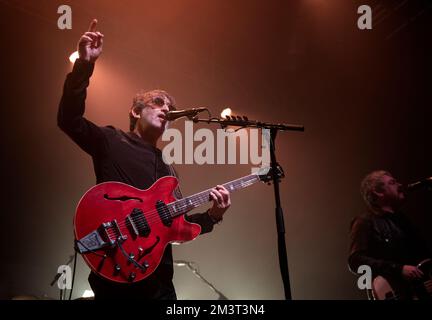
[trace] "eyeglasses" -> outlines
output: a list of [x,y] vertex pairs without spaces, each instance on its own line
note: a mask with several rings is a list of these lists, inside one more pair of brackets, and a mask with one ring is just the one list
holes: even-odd
[[[156,97],[151,100],[152,104],[160,108],[161,108],[166,104],[164,99],[160,97]],[[168,107],[170,111],[177,109],[173,106],[174,105],[169,104],[168,103]]]

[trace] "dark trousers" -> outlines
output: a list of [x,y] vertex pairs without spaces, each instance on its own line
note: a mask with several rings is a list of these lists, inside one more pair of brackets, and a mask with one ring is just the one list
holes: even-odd
[[114,300],[112,299],[121,300],[127,299],[134,300],[177,300],[175,289],[171,277],[165,278],[159,274],[155,274],[139,282],[130,284],[124,284],[112,282],[104,279],[92,272],[90,274],[88,279],[91,287],[95,295],[95,300]]

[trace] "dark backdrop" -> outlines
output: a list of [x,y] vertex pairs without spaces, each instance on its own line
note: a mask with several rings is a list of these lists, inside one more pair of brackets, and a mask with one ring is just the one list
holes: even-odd
[[[56,127],[56,114],[65,75],[72,69],[68,57],[93,17],[100,19],[98,27],[105,35],[104,51],[96,66],[89,90],[86,117],[101,125],[110,124],[128,130],[127,114],[134,94],[139,89],[164,88],[175,96],[180,106],[208,106],[215,116],[226,106],[253,119],[306,125],[305,133],[279,133],[277,155],[286,175],[281,187],[292,290],[294,299],[363,299],[366,295],[356,288],[356,279],[347,269],[348,233],[351,218],[365,210],[359,194],[359,184],[363,176],[373,169],[387,169],[404,183],[432,175],[430,139],[431,71],[431,6],[429,1],[272,1],[67,1],[10,1],[0,0],[1,56],[1,141],[2,181],[0,297],[5,299],[22,294],[57,297],[57,289],[49,285],[59,265],[65,263],[73,251],[72,217],[79,198],[95,181],[90,159]],[[278,264],[272,187],[257,185],[232,195],[233,204],[224,221],[213,233],[174,249],[174,258],[197,262],[203,276],[230,299],[283,299],[283,293]],[[184,194],[188,195],[248,173],[251,165],[177,165]],[[175,267],[175,282],[180,299],[213,299],[216,295],[184,267]],[[408,198],[407,211],[430,245],[431,208],[430,193],[419,191]],[[73,11],[73,30],[58,30],[57,25],[57,7],[69,3]],[[357,7],[368,3],[373,9],[373,30],[357,29]],[[86,291],[88,269],[79,257],[74,297]],[[183,122],[174,125],[181,129]]]

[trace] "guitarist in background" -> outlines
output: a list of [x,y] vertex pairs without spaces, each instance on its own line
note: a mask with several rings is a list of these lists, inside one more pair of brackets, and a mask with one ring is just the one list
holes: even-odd
[[399,281],[419,279],[424,276],[422,271],[418,269],[416,265],[423,260],[431,257],[430,251],[426,247],[424,242],[419,238],[406,218],[401,214],[400,209],[405,197],[402,186],[388,171],[374,171],[366,176],[361,183],[361,193],[369,210],[365,215],[356,217],[352,222],[350,236],[351,240],[350,253],[348,261],[350,270],[356,274],[360,265],[367,265],[371,267],[373,278],[379,275],[390,280]]
[[[75,143],[92,157],[97,183],[112,181],[122,182],[140,189],[147,189],[158,179],[164,176],[175,174],[172,168],[163,162],[161,151],[156,147],[157,141],[161,136],[166,128],[168,122],[165,118],[166,113],[174,108],[174,100],[166,91],[158,90],[136,94],[129,114],[130,120],[130,132],[124,132],[111,126],[101,127],[96,125],[83,117],[85,109],[86,89],[93,71],[95,63],[102,51],[104,35],[96,30],[97,20],[93,20],[88,31],[83,34],[78,43],[79,58],[75,62],[72,72],[67,75],[58,112],[58,125]],[[95,299],[176,299],[176,293],[172,282],[173,272],[173,262],[171,244],[166,249],[161,262],[157,270],[144,280],[130,284],[121,284],[108,281],[92,272],[89,277],[89,282],[95,294]],[[223,215],[230,205],[230,193],[222,186],[216,186],[210,193],[214,205],[204,213],[186,216],[188,221],[199,224],[203,234],[212,231],[214,225],[222,220]]]

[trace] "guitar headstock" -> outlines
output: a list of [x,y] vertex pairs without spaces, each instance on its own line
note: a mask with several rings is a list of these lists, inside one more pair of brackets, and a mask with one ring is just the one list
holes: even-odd
[[[256,173],[261,181],[270,184],[273,180],[273,169],[270,167],[263,167],[258,170],[257,173]],[[281,166],[277,165],[275,172],[277,178],[279,182],[285,176],[283,170]]]

